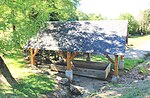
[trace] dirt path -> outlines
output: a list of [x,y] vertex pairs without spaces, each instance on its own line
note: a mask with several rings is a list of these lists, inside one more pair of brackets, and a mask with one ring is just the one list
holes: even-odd
[[143,44],[137,45],[139,46],[135,48],[129,47],[128,48],[125,53],[125,58],[129,58],[138,59],[145,57],[146,54],[149,53],[150,53],[150,40],[147,40],[142,43]]
[[[78,98],[112,98],[116,97],[126,98],[150,98],[150,65],[150,58],[148,58],[145,62],[139,65],[130,71],[126,73],[122,76],[121,75],[117,84],[113,84],[112,82],[106,81],[102,81],[94,79],[82,78],[80,77],[76,78],[80,80],[79,83],[75,83],[75,84],[80,86],[86,89],[86,93],[82,95],[77,97]],[[141,74],[139,68],[142,66],[144,66],[147,70],[148,71],[147,74]]]

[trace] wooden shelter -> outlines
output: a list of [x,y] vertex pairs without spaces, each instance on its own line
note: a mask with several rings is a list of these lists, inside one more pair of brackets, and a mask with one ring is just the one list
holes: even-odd
[[[122,59],[125,52],[126,43],[127,35],[127,23],[129,23],[125,20],[102,20],[100,21],[78,21],[58,22],[60,21],[49,22],[47,27],[45,30],[38,32],[38,34],[34,37],[30,39],[27,43],[24,48],[26,48],[30,49],[31,57],[31,64],[35,64],[34,58],[39,49],[41,49],[59,51],[60,55],[66,59],[67,65],[67,70],[72,70],[72,65],[71,60],[76,56],[78,52],[89,53],[94,53],[98,54],[100,53],[105,54],[105,55],[115,66],[115,70],[114,75],[118,77],[118,56],[121,56],[121,60]],[[110,54],[115,56],[115,60],[114,61],[109,57],[109,53]],[[67,52],[67,56],[65,57],[63,53],[63,52]]]

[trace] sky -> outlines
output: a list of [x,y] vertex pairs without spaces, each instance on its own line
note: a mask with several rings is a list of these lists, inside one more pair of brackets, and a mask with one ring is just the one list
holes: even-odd
[[130,13],[134,15],[136,18],[139,15],[140,11],[145,9],[150,8],[150,0],[81,0],[80,3],[79,10],[80,10],[88,14],[91,13],[95,13],[99,14],[100,13],[101,15],[111,19],[116,18],[122,13]]

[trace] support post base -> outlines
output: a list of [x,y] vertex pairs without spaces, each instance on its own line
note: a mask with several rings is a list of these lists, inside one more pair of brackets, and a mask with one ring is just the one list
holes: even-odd
[[71,70],[66,70],[65,72],[65,76],[70,80],[72,81],[73,77],[73,71]]
[[119,63],[119,69],[122,69],[120,70],[124,69],[124,60],[120,60]]
[[118,82],[119,76],[114,76],[113,74],[112,78],[111,82],[112,80],[112,83],[117,83]]

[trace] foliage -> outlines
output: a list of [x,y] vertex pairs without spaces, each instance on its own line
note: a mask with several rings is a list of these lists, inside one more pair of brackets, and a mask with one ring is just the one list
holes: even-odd
[[77,19],[78,20],[102,20],[107,19],[103,17],[99,14],[87,14],[81,11],[77,10],[76,9]]
[[88,15],[85,13],[81,11],[77,10],[76,9],[77,18],[78,16],[77,20],[88,20]]
[[89,16],[88,20],[103,20],[106,19],[99,14],[88,14],[88,18]]
[[[22,48],[26,41],[32,36],[40,30],[45,28],[46,24],[47,21],[52,20],[71,20],[73,16],[75,13],[76,7],[78,4],[78,0],[24,0],[1,0],[0,3],[0,32],[3,31],[10,30],[11,32],[11,36],[10,40],[7,41],[7,43],[2,41],[6,41],[7,39],[0,40],[0,44],[4,46],[2,47],[5,47],[5,44],[8,46],[9,45],[13,46],[11,47]],[[6,43],[4,44],[2,43]]]
[[138,22],[137,21],[132,14],[128,13],[123,13],[125,14],[121,14],[118,19],[124,20],[128,20],[128,30],[129,34],[133,34],[133,35],[137,34],[139,26]]
[[150,9],[144,9],[146,10],[142,11],[140,19],[140,31],[143,33],[148,34],[149,33],[150,35]]

